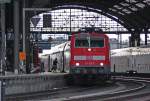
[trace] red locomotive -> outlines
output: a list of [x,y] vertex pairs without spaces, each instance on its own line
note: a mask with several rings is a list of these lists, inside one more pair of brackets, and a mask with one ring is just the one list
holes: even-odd
[[90,33],[81,33],[72,35],[71,40],[71,50],[70,69],[70,74],[77,75],[75,74],[79,75],[79,74],[83,75],[85,74],[87,76],[96,78],[107,79],[110,77],[110,61],[109,50],[110,52],[109,45],[109,38],[104,34],[92,32]]

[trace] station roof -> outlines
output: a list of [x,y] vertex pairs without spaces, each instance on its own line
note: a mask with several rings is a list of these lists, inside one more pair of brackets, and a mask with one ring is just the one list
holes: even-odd
[[100,10],[104,13],[103,14],[105,13],[105,15],[111,18],[113,18],[117,20],[124,26],[132,31],[134,31],[136,29],[140,29],[149,28],[150,26],[150,0],[43,0],[33,0],[35,1],[30,1],[31,7],[40,8],[38,7],[48,8],[46,7],[53,8],[58,6],[69,5],[79,5],[86,6],[88,10],[88,6],[89,7]]

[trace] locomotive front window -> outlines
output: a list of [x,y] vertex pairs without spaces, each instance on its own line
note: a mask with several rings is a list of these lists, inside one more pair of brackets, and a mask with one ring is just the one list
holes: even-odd
[[91,45],[89,46],[94,47],[104,47],[104,39],[91,39],[90,42]]
[[89,44],[87,39],[76,39],[75,43],[75,47],[89,47]]
[[102,38],[87,38],[85,39],[76,39],[75,42],[75,47],[78,47],[76,48],[81,47],[88,47],[86,48],[93,47],[104,47],[104,39]]

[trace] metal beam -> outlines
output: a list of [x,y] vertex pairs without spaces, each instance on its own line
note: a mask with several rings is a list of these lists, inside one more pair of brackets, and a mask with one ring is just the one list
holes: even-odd
[[[70,31],[38,31],[40,32],[36,31],[30,31],[30,33],[41,34],[60,34],[65,33],[66,34],[70,34]],[[103,31],[103,33],[110,34],[119,34],[117,33],[122,34],[131,34],[131,32],[127,31]],[[146,33],[150,34],[150,31],[149,31]],[[144,34],[145,32],[141,32],[141,34]],[[77,33],[81,31],[76,31],[78,32],[74,32]]]
[[25,11],[49,11],[53,9],[50,8],[24,8]]
[[15,74],[18,74],[19,72],[19,1],[18,0],[14,0],[14,31],[15,35],[14,46],[14,68]]
[[148,29],[146,28],[144,29],[145,33],[145,45],[147,45],[147,41],[148,35],[147,36],[148,32]]

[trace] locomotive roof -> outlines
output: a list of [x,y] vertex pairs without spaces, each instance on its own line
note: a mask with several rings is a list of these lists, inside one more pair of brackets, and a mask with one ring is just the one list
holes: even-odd
[[150,48],[146,48],[136,47],[129,47],[131,48],[127,48],[117,49],[111,50],[111,56],[122,56],[135,55],[149,54],[150,54]]
[[50,55],[51,54],[58,52],[63,51],[63,48],[67,46],[64,45],[68,44],[66,45],[70,44],[70,41],[66,41],[68,42],[65,42],[61,44],[55,46],[51,48],[50,52],[51,51]]
[[82,32],[78,33],[74,33],[73,36],[78,37],[79,36],[84,37],[91,36],[89,37],[94,36],[92,37],[97,36],[109,37],[107,35],[103,33],[93,32]]
[[63,51],[63,49],[65,46],[65,44],[70,44],[70,41],[68,41],[63,43],[58,45],[57,45],[53,47],[49,50],[44,50],[42,54],[39,55],[39,57],[45,56],[58,52]]

